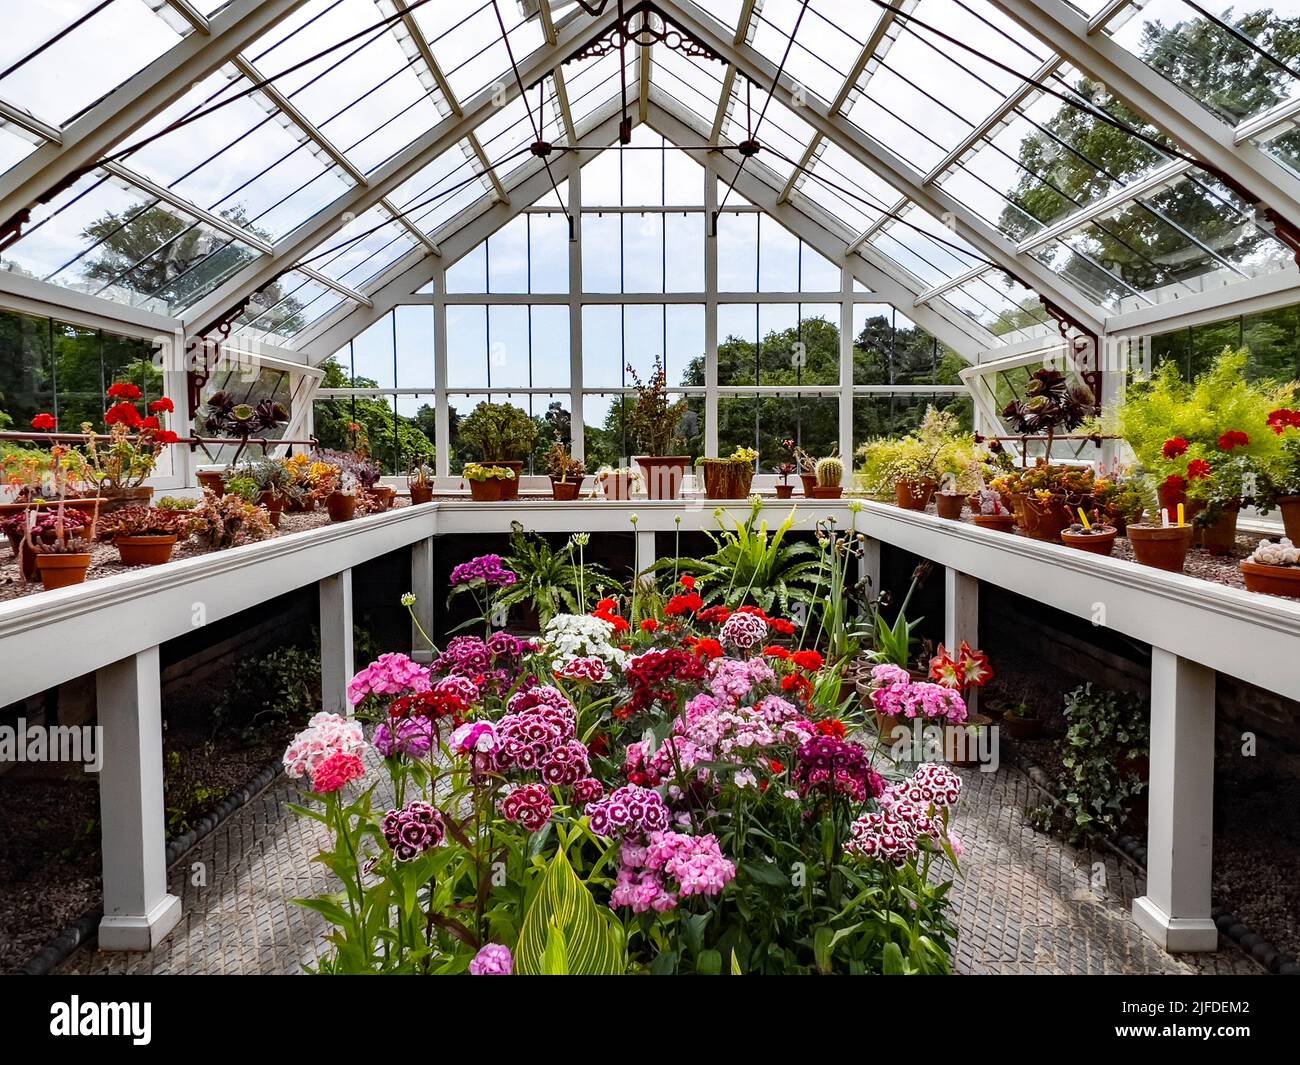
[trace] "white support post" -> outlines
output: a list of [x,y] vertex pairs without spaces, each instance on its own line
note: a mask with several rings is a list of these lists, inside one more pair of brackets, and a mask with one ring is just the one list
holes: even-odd
[[582,187],[581,170],[575,170],[568,180],[568,210],[573,226],[573,237],[568,246],[568,284],[570,349],[569,353],[570,375],[571,436],[570,449],[573,458],[585,461],[585,417],[582,310],[581,296],[583,291],[582,270]]
[[882,574],[881,563],[881,540],[869,537],[863,542],[863,553],[860,563],[860,579],[864,579],[868,582],[867,593],[870,597],[874,598],[880,594]]
[[719,456],[718,337],[718,301],[717,294],[718,272],[718,243],[713,228],[713,216],[718,207],[717,178],[710,163],[703,167],[704,174],[705,274],[705,416],[705,456]]
[[[944,644],[953,655],[964,641],[978,648],[979,632],[979,580],[951,567],[945,567],[945,609]],[[966,694],[967,709],[973,713],[978,711],[978,689],[972,688]]]
[[853,275],[846,264],[841,267],[839,361],[839,426],[838,447],[845,467],[843,480],[846,487],[852,484],[853,437],[854,423],[854,335]]
[[96,671],[98,721],[101,731],[102,764],[99,781],[102,830],[104,915],[99,926],[100,950],[150,951],[177,923],[181,914],[180,900],[167,891],[159,651],[156,646]]
[[322,682],[322,710],[351,717],[353,709],[347,697],[347,686],[355,672],[353,657],[353,616],[351,570],[347,569],[319,582],[321,664]]
[[637,530],[635,534],[635,551],[634,562],[636,575],[640,574],[655,563],[657,557],[656,546],[656,533]]
[[1215,951],[1219,934],[1210,916],[1213,821],[1215,672],[1205,666],[1156,647],[1152,649],[1150,764],[1146,894],[1134,900],[1132,914],[1137,925],[1161,946],[1170,952]]
[[450,476],[450,407],[447,389],[448,371],[448,341],[445,294],[446,270],[439,268],[434,275],[435,294],[434,299],[434,364],[435,406],[435,476],[445,478]]
[[433,654],[420,630],[431,635],[434,623],[433,600],[433,537],[415,542],[411,547],[411,591],[416,597],[413,613],[411,638],[412,644],[411,656],[414,661],[424,663],[432,661]]

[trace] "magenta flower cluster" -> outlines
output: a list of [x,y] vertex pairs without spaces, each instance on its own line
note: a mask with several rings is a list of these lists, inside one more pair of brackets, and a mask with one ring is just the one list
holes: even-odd
[[[497,739],[496,764],[503,771],[514,769],[540,772],[546,780],[548,771],[560,778],[572,774],[571,779],[550,781],[572,783],[589,772],[586,749],[576,741],[576,712],[572,704],[559,690],[549,686],[539,686],[513,694],[507,704],[507,712],[496,724]],[[569,749],[570,743],[581,750]]]
[[956,854],[961,844],[947,834],[944,812],[958,801],[961,790],[961,779],[950,767],[936,763],[923,763],[908,780],[888,787],[879,797],[880,811],[861,815],[852,825],[845,852],[862,858],[885,860],[901,866],[921,849],[947,840]]
[[518,786],[511,790],[502,801],[502,812],[507,821],[519,824],[529,831],[538,831],[548,823],[553,809],[553,804],[550,794],[543,784],[531,783]]
[[505,691],[514,686],[522,671],[523,659],[537,650],[537,644],[504,632],[495,632],[486,640],[471,636],[454,637],[430,667],[431,673],[438,677],[462,677],[473,683],[477,692],[484,688]]
[[585,809],[592,831],[601,836],[618,836],[645,835],[667,829],[670,818],[668,809],[659,793],[635,784],[628,784],[616,789],[604,800],[588,803]]
[[436,731],[434,721],[427,717],[411,716],[399,720],[394,723],[384,722],[377,726],[373,741],[374,746],[383,757],[388,758],[403,755],[412,758],[421,758],[427,755],[436,742]]
[[645,843],[624,842],[620,854],[620,868],[615,887],[611,894],[611,906],[629,906],[635,913],[662,912],[675,908],[681,898],[696,895],[717,896],[736,875],[735,865],[723,856],[715,835],[697,837],[671,831],[654,831]]
[[818,735],[807,740],[799,747],[794,775],[794,781],[802,797],[815,792],[849,797],[858,803],[879,795],[884,791],[884,781],[871,767],[867,751],[859,744],[832,736]]
[[383,835],[398,862],[412,861],[426,851],[441,844],[445,838],[446,828],[442,814],[430,804],[416,800],[399,809],[388,810],[383,819],[382,826]]
[[927,682],[914,682],[909,678],[905,681],[895,681],[870,693],[873,705],[881,715],[910,719],[935,720],[946,720],[954,724],[964,722],[967,717],[967,707],[958,690]]
[[482,975],[513,975],[513,957],[508,947],[500,944],[487,944],[481,948],[469,965],[469,974],[477,976]]
[[497,587],[511,585],[517,582],[517,574],[505,567],[502,557],[495,554],[487,554],[472,559],[453,568],[449,579],[453,585],[469,584],[478,581],[485,585]]
[[[712,695],[720,704],[736,704],[749,695],[755,688],[775,683],[775,675],[768,663],[761,658],[742,660],[717,657],[710,665],[708,685]],[[743,618],[753,615],[735,615]]]
[[369,695],[398,695],[403,693],[427,691],[431,686],[429,669],[416,663],[405,654],[397,653],[386,653],[356,674],[348,685],[347,696],[352,705],[358,705]]
[[768,637],[769,626],[763,619],[755,614],[746,612],[738,612],[731,615],[721,628],[719,635],[720,642],[725,646],[747,651],[762,646]]

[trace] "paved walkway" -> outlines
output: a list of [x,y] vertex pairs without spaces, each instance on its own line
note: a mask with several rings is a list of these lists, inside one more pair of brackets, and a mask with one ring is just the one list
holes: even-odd
[[[1209,955],[1169,956],[1149,942],[1129,920],[1129,904],[1142,887],[1129,868],[1108,852],[1078,851],[1031,829],[1023,813],[1033,794],[1027,776],[1006,766],[995,775],[963,770],[966,785],[955,826],[966,847],[961,877],[953,891],[958,937],[955,963],[958,973],[1071,974],[1194,974],[1200,972],[1259,974],[1263,971],[1234,947]],[[329,890],[330,877],[322,865],[311,861],[324,835],[323,825],[296,816],[287,805],[297,798],[298,784],[281,776],[171,868],[171,889],[182,896],[183,918],[161,947],[148,954],[107,954],[84,948],[71,957],[60,972],[136,974],[294,974],[315,963],[325,946],[325,920],[290,901]]]

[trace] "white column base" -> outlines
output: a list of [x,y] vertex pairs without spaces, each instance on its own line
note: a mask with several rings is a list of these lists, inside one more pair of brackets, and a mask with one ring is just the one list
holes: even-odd
[[1143,932],[1165,950],[1171,952],[1212,952],[1218,949],[1218,929],[1210,918],[1172,918],[1147,895],[1134,900],[1132,907],[1133,920]]
[[98,948],[102,951],[150,951],[162,941],[178,923],[182,913],[180,898],[167,893],[146,915],[106,916],[101,919],[98,932]]

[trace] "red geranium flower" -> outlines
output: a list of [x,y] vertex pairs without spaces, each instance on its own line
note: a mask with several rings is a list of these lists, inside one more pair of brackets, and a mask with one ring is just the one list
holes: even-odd
[[1212,465],[1207,461],[1203,459],[1195,459],[1188,464],[1187,477],[1192,480],[1198,480],[1208,477],[1213,471]]
[[846,727],[842,721],[833,718],[818,721],[815,726],[818,733],[822,735],[843,739],[847,732]]
[[772,758],[769,762],[769,771],[774,774],[779,774],[786,771],[786,766],[778,760]]
[[824,658],[818,651],[809,649],[795,652],[792,656],[793,664],[800,669],[810,672],[815,672],[824,666]]
[[680,582],[683,588],[687,589],[688,591],[693,590],[696,586],[696,578],[692,575],[687,574],[681,577]]
[[686,641],[694,654],[711,660],[722,657],[724,653],[718,640],[711,638],[697,638],[691,637]]
[[177,443],[179,439],[178,434],[170,430],[158,430],[154,435],[154,439],[159,443],[165,445],[169,445]]
[[172,413],[175,409],[173,401],[169,398],[164,396],[150,403],[148,408],[150,412],[157,413],[167,412]]
[[1189,449],[1189,442],[1185,438],[1179,437],[1175,437],[1165,441],[1162,450],[1163,456],[1167,459],[1172,459],[1183,455]]
[[719,605],[700,610],[697,616],[699,621],[709,623],[723,623],[731,617],[732,611],[725,606]]
[[1171,492],[1181,492],[1186,490],[1187,482],[1185,478],[1175,474],[1170,474],[1163,483],[1164,487]]
[[1283,434],[1287,428],[1300,428],[1300,411],[1286,408],[1281,408],[1272,412],[1267,416],[1266,423],[1278,435]]
[[790,635],[794,633],[795,629],[795,625],[790,620],[769,617],[765,619],[771,628],[778,633],[784,635]]
[[141,424],[142,418],[135,406],[129,402],[120,402],[109,409],[105,416],[105,421],[107,425],[123,424],[132,429],[138,428]]
[[48,413],[43,412],[38,414],[32,419],[31,424],[34,429],[41,431],[50,431],[57,428],[57,422],[53,415]]
[[139,387],[129,382],[119,381],[110,386],[107,392],[109,398],[127,401],[137,401],[143,396]]
[[156,431],[162,429],[158,417],[151,415],[142,419],[140,426],[143,429]]
[[703,606],[703,600],[697,592],[692,591],[684,594],[673,596],[664,607],[665,614],[669,616],[678,616],[685,613],[699,611]]
[[791,658],[791,652],[786,648],[779,645],[771,645],[763,649],[762,654],[765,656],[785,660]]
[[1221,435],[1218,439],[1218,446],[1221,450],[1229,451],[1236,447],[1249,445],[1249,436],[1244,432],[1236,430],[1231,430]]
[[653,632],[657,630],[659,626],[658,621],[653,618],[646,618],[640,624],[640,629],[644,632]]

